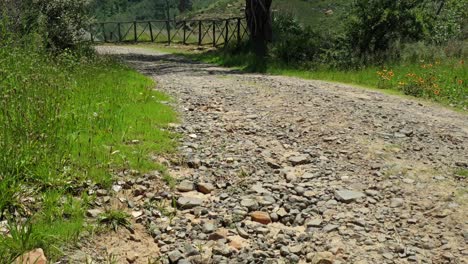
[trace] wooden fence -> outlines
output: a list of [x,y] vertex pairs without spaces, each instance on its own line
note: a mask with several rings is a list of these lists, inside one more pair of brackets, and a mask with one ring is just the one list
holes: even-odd
[[186,20],[182,21],[170,20],[135,21],[129,22],[103,22],[93,24],[90,29],[91,41],[96,43],[103,42],[107,43],[138,42],[145,42],[164,43],[169,44],[173,43],[203,45],[211,45],[215,47],[226,45],[234,41],[240,43],[244,38],[248,37],[248,32],[245,18],[231,18],[222,20]]

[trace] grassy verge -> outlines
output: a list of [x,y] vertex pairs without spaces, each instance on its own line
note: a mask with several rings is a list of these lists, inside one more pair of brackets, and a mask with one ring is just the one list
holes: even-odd
[[[387,65],[383,67],[372,66],[357,70],[346,71],[326,68],[309,70],[272,62],[268,64],[265,72],[276,75],[282,75],[310,79],[322,80],[357,85],[365,88],[376,89],[389,94],[406,95],[431,100],[464,111],[468,110],[468,71],[463,59],[448,58],[440,61],[422,61],[418,63],[404,63]],[[256,71],[256,64],[253,56],[244,53],[236,54],[227,53],[220,50],[210,50],[206,52],[197,52],[184,48],[177,49],[151,45],[141,45],[144,47],[177,54],[195,60],[234,68],[248,72]]]
[[164,171],[164,167],[152,161],[150,156],[171,152],[175,149],[175,136],[166,130],[167,124],[176,121],[176,115],[166,103],[170,99],[165,95],[152,89],[155,85],[152,80],[110,59],[91,56],[78,56],[66,53],[54,58],[40,51],[3,45],[0,49],[0,254],[0,263],[10,263],[17,256],[26,251],[39,247],[44,249],[49,259],[53,261],[60,257],[63,247],[73,243],[86,226],[84,213],[93,196],[88,194],[90,189],[109,188],[116,172],[130,169],[144,171],[157,170]]

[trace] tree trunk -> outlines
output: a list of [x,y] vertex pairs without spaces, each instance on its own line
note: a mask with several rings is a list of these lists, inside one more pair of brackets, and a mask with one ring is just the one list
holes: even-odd
[[267,44],[272,38],[272,33],[271,14],[270,7],[271,9],[272,0],[246,0],[246,9],[245,9],[249,32],[254,51],[258,58],[263,62],[267,54]]

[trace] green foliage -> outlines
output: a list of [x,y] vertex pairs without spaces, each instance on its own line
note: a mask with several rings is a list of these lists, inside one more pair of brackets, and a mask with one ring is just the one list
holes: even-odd
[[468,178],[468,169],[459,169],[455,171],[455,175],[461,178]]
[[423,38],[427,31],[427,27],[420,11],[424,5],[424,0],[396,0],[392,1],[368,0],[357,0],[353,6],[346,28],[346,34],[353,50],[359,56],[368,60],[380,62],[387,59],[392,53],[387,52],[392,48],[396,49],[399,43],[413,41],[417,41]]
[[433,42],[437,44],[444,44],[452,40],[457,39],[466,39],[468,36],[467,32],[468,20],[468,10],[467,8],[468,4],[468,0],[447,0],[443,6],[439,6],[439,8],[442,7],[439,14],[433,15],[432,20],[432,26],[428,38]]
[[275,38],[271,50],[271,56],[280,60],[288,65],[301,62],[310,62],[316,60],[321,51],[321,47],[324,43],[320,35],[315,32],[309,27],[303,28],[291,14],[279,14],[274,17],[273,28]]
[[99,216],[98,219],[99,223],[107,226],[111,228],[115,231],[121,226],[126,228],[130,228],[131,224],[129,220],[130,216],[128,213],[119,210],[115,210],[109,209]]
[[88,0],[26,0],[22,1],[18,0],[7,0],[1,4],[2,10],[9,10],[8,14],[2,14],[5,16],[3,26],[7,28],[7,32],[15,34],[14,40],[26,38],[25,42],[29,41],[32,33],[36,34],[48,48],[56,50],[61,50],[74,47],[83,42],[86,37],[86,30],[89,26],[88,11]]
[[171,19],[175,16],[179,14],[179,0],[157,0],[93,0],[91,4],[91,14],[97,21],[129,21],[138,20],[161,19],[167,19],[168,12]]

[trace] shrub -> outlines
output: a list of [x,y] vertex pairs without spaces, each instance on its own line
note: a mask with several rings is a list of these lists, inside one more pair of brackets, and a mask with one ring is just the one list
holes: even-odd
[[447,0],[441,5],[440,3],[436,8],[441,11],[434,15],[434,13],[427,15],[428,19],[431,18],[431,25],[430,34],[428,35],[429,39],[432,43],[439,44],[444,44],[450,41],[466,39],[466,35],[464,35],[463,28],[467,26],[466,24],[468,19],[468,12],[466,8],[468,1],[466,0]]
[[319,57],[322,47],[325,43],[320,34],[314,31],[309,27],[304,27],[290,14],[279,14],[274,17],[273,24],[274,38],[271,50],[271,56],[275,59],[287,64],[301,64],[308,63],[315,64],[319,62]]
[[388,59],[389,52],[397,43],[416,41],[422,39],[427,31],[427,26],[421,16],[421,9],[425,0],[396,0],[392,1],[370,0],[357,0],[352,8],[346,29],[346,34],[349,42],[353,49],[362,58],[369,62],[381,62]]
[[49,49],[58,50],[74,47],[85,40],[86,30],[89,26],[90,19],[88,17],[88,0],[27,0],[23,1],[17,0],[7,0],[1,4],[2,10],[9,12],[2,14],[2,18],[5,22],[4,27],[9,34],[15,34],[15,39],[31,38],[31,33],[35,32],[42,37],[43,42]]

